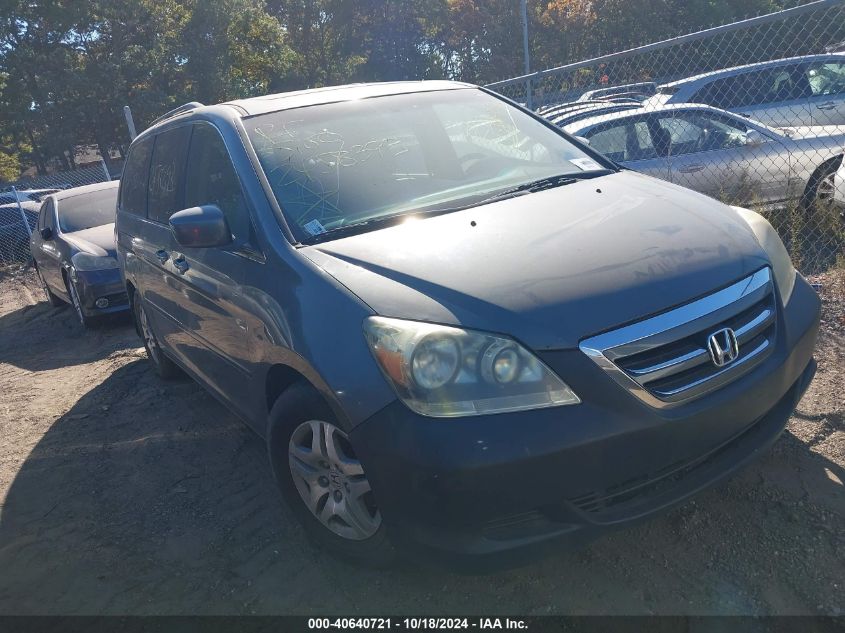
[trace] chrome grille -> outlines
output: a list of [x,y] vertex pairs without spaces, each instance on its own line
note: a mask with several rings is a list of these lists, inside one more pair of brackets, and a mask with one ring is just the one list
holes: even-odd
[[[712,294],[654,317],[581,341],[580,348],[619,384],[650,405],[661,408],[672,406],[701,396],[725,385],[751,370],[771,353],[775,342],[777,313],[770,269],[764,268],[749,277]],[[717,368],[708,350],[708,340],[712,333],[729,327],[735,334],[739,347],[739,354],[731,363]]]

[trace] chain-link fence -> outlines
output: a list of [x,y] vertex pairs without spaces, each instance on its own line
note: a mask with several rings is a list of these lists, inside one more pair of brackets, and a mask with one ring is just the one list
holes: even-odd
[[31,233],[36,227],[39,211],[44,198],[54,192],[109,180],[110,176],[104,164],[95,165],[70,171],[59,172],[0,185],[0,265],[29,261],[30,256],[29,241]]
[[751,207],[764,213],[783,238],[799,270],[808,274],[845,266],[845,221],[836,195],[837,173],[845,148],[845,0],[821,0],[787,10],[491,84],[487,87],[526,105],[570,133],[587,140],[591,146],[626,167],[688,187],[731,204]]

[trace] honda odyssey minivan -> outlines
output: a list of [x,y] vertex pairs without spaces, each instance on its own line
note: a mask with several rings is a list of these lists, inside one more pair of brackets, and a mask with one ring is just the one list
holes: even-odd
[[116,226],[118,254],[137,327],[154,370],[163,378],[187,372],[266,439],[270,461],[284,499],[309,534],[329,549],[365,564],[386,565],[399,552],[415,552],[449,561],[519,561],[549,545],[571,546],[671,507],[742,467],[774,443],[813,376],[820,300],[793,267],[781,240],[763,217],[665,182],[627,171],[520,106],[476,86],[449,82],[401,82],[309,90],[207,106],[191,103],[163,116],[132,142],[120,188]]

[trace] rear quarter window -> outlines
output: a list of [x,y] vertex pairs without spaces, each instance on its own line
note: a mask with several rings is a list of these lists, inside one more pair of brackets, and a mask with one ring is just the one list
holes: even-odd
[[119,209],[124,212],[145,217],[147,213],[147,191],[149,166],[153,143],[153,137],[147,137],[132,145],[124,168],[120,186],[120,194]]
[[183,205],[184,180],[187,151],[191,135],[191,126],[186,125],[173,129],[167,130],[157,135],[150,166],[148,192],[148,218],[166,224],[173,213],[182,209]]

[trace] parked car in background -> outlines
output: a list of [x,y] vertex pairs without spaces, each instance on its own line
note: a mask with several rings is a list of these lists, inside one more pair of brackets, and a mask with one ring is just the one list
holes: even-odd
[[845,147],[845,129],[840,134],[838,128],[803,128],[775,129],[738,115],[704,105],[678,105],[638,108],[569,122],[565,120],[557,122],[569,133],[587,139],[592,147],[622,165],[649,175],[676,183],[717,198],[749,205],[773,205],[788,201],[799,201],[807,211],[812,210],[820,198],[831,197],[830,188],[825,185],[840,165]]
[[647,107],[695,103],[705,104],[737,113],[771,126],[806,126],[845,125],[845,53],[797,57],[752,64],[714,71],[659,86],[659,93],[645,102]]
[[164,378],[185,370],[266,438],[272,469],[291,510],[315,540],[361,563],[387,564],[399,545],[453,562],[507,556],[512,562],[553,543],[581,544],[607,530],[664,510],[744,466],[776,440],[814,373],[812,356],[819,320],[819,298],[792,266],[782,242],[763,217],[617,166],[538,117],[483,89],[453,82],[400,82],[308,90],[207,106],[192,103],[167,114],[132,141],[121,183],[116,224],[118,254],[137,325],[153,369]]
[[638,101],[644,101],[657,93],[658,87],[656,83],[652,82],[640,82],[635,83],[596,89],[585,92],[577,99],[578,102],[619,98],[632,99]]
[[43,197],[60,190],[58,189],[25,189],[16,191],[8,190],[0,192],[0,206],[19,202],[33,202],[40,203]]
[[128,302],[115,254],[114,229],[118,182],[106,182],[61,191],[47,196],[40,208],[36,229],[33,233],[30,245],[38,276],[48,300],[54,307],[66,302],[71,303],[82,326],[89,326],[99,316],[128,309]]
[[574,104],[566,108],[559,108],[546,113],[542,113],[542,116],[559,127],[563,122],[572,122],[610,113],[638,109],[642,107],[640,103],[636,102],[624,102],[620,103],[608,102],[594,102],[589,104]]
[[622,100],[618,102],[597,101],[581,102],[570,102],[544,106],[536,110],[536,113],[550,120],[555,117],[578,112],[585,112],[616,107],[640,107],[641,103],[631,100]]

